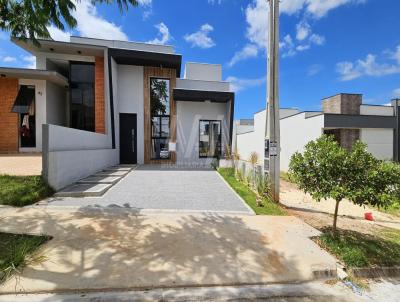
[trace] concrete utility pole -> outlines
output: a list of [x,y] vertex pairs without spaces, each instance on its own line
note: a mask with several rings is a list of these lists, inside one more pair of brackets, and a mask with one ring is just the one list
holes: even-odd
[[267,99],[267,115],[265,134],[265,171],[268,171],[271,185],[271,197],[275,202],[279,202],[279,189],[280,167],[280,129],[279,124],[280,120],[279,113],[279,0],[269,0],[269,37],[268,54]]

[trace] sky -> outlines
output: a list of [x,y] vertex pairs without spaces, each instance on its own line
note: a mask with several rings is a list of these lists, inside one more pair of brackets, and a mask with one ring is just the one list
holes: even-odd
[[[400,97],[400,31],[399,23],[400,1],[396,0],[281,0],[280,29],[280,107],[294,107],[303,110],[321,110],[321,99],[339,93],[363,93],[363,102],[370,104],[388,104],[392,98]],[[176,53],[183,54],[183,67],[185,62],[200,62],[222,64],[223,80],[230,81],[232,89],[236,92],[235,118],[252,118],[254,113],[265,108],[266,92],[266,50],[268,27],[268,9],[266,0],[139,0],[140,6],[122,14],[116,5],[98,5],[94,7],[89,0],[80,0],[74,15],[78,22],[77,27],[63,32],[50,25],[49,30],[54,40],[68,40],[70,35],[119,40],[126,40],[174,45]],[[9,33],[0,31],[0,66],[35,68],[35,62],[33,57],[9,41]]]

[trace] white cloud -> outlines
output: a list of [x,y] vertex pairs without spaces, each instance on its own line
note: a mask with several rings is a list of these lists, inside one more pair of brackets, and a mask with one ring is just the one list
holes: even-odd
[[235,53],[234,55],[228,64],[231,68],[233,66],[240,61],[244,60],[248,58],[256,57],[258,54],[258,47],[252,44],[248,44],[241,50]]
[[266,49],[268,40],[268,13],[269,9],[268,6],[268,2],[264,0],[253,0],[253,2],[248,5],[245,11],[246,20],[248,24],[247,26],[246,35],[247,39],[252,43],[256,45],[261,49]]
[[53,25],[50,25],[52,26],[47,27],[48,30],[52,39],[58,41],[64,41],[69,42],[70,40],[70,33],[66,32],[63,31],[57,28]]
[[184,35],[184,39],[191,44],[192,47],[196,47],[196,46],[204,49],[213,47],[216,45],[212,38],[208,35],[215,29],[209,24],[207,23],[202,25],[198,31],[191,34]]
[[16,58],[11,56],[4,56],[6,57],[2,57],[2,61],[6,63],[8,63],[16,61]]
[[148,43],[155,44],[159,44],[164,45],[169,42],[172,38],[169,31],[168,27],[162,22],[160,23],[155,25],[155,28],[159,29],[158,30],[157,37],[154,39],[147,42]]
[[36,57],[31,55],[32,56],[24,56],[23,55],[22,60],[26,62],[26,65],[23,67],[30,69],[36,69]]
[[319,45],[323,45],[325,42],[325,37],[317,34],[312,34],[310,37],[309,41],[314,44]]
[[379,77],[387,75],[400,73],[400,62],[397,61],[388,63],[381,63],[377,62],[377,56],[372,54],[368,54],[365,59],[360,59],[353,62],[346,61],[337,63],[337,71],[340,75],[340,79],[343,81],[348,81],[364,76]]
[[[313,33],[309,24],[306,20],[311,17],[318,19],[324,16],[330,11],[340,6],[347,4],[354,4],[365,3],[367,0],[281,0],[280,13],[289,15],[298,14],[303,14],[303,21],[297,25],[296,39],[301,42],[309,39],[306,43],[294,46],[288,50],[283,55],[284,57],[293,56],[299,51],[303,51],[310,48],[313,45],[322,45],[326,42],[324,37]],[[264,0],[253,0],[245,9],[245,16],[247,24],[246,37],[250,43],[256,46],[265,53],[268,41],[268,14],[269,8],[268,1]],[[213,0],[208,0],[213,2]]]
[[297,13],[303,10],[308,14],[316,18],[321,18],[328,14],[332,10],[343,5],[350,4],[361,4],[366,2],[366,0],[282,0],[281,7],[281,12],[290,15]]
[[317,75],[321,71],[323,67],[321,65],[317,64],[315,64],[311,65],[308,69],[307,74],[308,76],[312,76]]
[[266,77],[264,77],[252,79],[238,78],[233,76],[229,76],[231,77],[226,78],[226,81],[230,82],[231,88],[234,92],[238,92],[247,89],[247,88],[259,86],[265,84],[266,80]]
[[400,66],[400,44],[396,49],[392,56],[392,58],[396,60]]
[[218,5],[222,4],[223,0],[208,0],[208,3],[214,5],[214,4],[218,4]]
[[319,18],[323,17],[331,10],[343,5],[348,4],[359,4],[364,3],[367,1],[365,0],[307,0],[307,12],[313,15],[314,17]]
[[[295,56],[298,52],[302,52],[310,49],[312,45],[323,45],[325,42],[325,37],[315,34],[310,34],[309,37],[302,40],[298,42],[298,41],[295,42],[290,35],[286,35],[280,43],[280,48],[282,51],[282,58]],[[310,32],[311,33],[311,29]]]
[[396,98],[400,98],[400,88],[398,88],[394,90],[393,93],[393,97]]
[[[77,30],[81,36],[96,38],[118,40],[128,40],[128,36],[124,33],[121,27],[117,25],[112,22],[108,21],[98,14],[96,7],[88,0],[82,0],[75,3],[76,7],[76,11],[73,12],[73,16],[77,19]],[[151,1],[147,0],[142,0],[141,3],[151,3]]]
[[311,28],[307,21],[303,20],[303,21],[297,24],[296,29],[297,33],[296,34],[296,39],[300,41],[302,41],[306,39],[309,35],[311,32]]

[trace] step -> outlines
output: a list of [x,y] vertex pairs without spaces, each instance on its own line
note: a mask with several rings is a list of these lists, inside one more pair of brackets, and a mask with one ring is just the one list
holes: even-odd
[[67,187],[60,191],[55,194],[54,196],[59,197],[89,197],[102,196],[107,190],[113,186],[113,184],[101,184],[95,183],[91,184],[87,183],[78,183]]
[[108,170],[105,170],[98,172],[92,176],[106,176],[121,177],[125,176],[130,171],[116,171]]
[[128,167],[114,166],[115,167],[111,167],[104,169],[107,171],[131,171],[132,169],[132,167]]
[[120,176],[114,176],[101,175],[97,176],[90,176],[80,180],[76,183],[87,183],[96,184],[94,183],[103,184],[114,184],[118,182],[118,181],[123,178]]

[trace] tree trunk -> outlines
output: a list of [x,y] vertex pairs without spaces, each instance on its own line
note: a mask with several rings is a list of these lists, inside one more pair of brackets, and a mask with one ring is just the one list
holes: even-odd
[[337,219],[339,206],[340,200],[336,200],[336,203],[334,215],[333,230],[333,231],[336,235],[337,227]]

